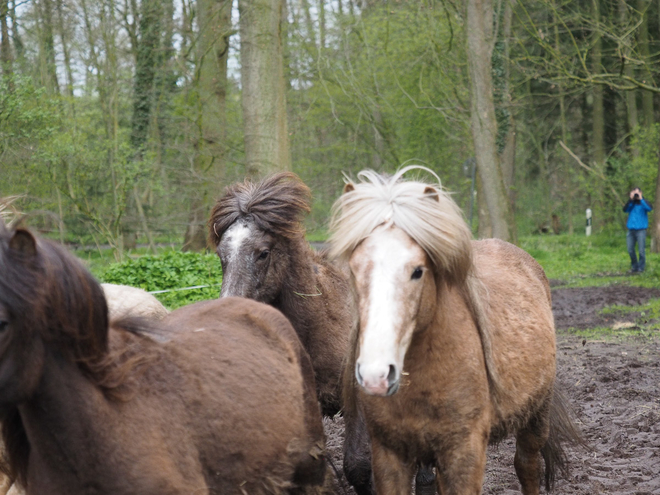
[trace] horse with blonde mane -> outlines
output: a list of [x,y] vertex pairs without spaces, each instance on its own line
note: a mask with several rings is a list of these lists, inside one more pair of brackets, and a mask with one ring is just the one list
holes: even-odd
[[[545,486],[551,490],[556,473],[568,467],[562,443],[582,441],[562,397],[555,389],[555,336],[549,285],[543,270],[527,252],[500,240],[471,241],[471,234],[459,209],[433,172],[421,167],[405,167],[391,177],[383,177],[372,171],[361,171],[358,182],[349,182],[333,208],[330,255],[349,262],[359,313],[359,324],[353,333],[344,375],[344,409],[360,409],[364,414],[371,439],[373,473],[377,494],[410,493],[412,475],[418,466],[428,464],[435,466],[437,490],[443,495],[474,495],[482,492],[487,445],[514,433],[517,441],[514,465],[524,495],[539,495],[542,456],[545,462]],[[438,180],[435,184],[403,180],[404,174],[415,169],[426,171]]]

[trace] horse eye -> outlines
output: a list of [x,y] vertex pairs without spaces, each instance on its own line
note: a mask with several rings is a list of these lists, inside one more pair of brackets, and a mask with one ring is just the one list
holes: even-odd
[[416,267],[411,276],[411,280],[416,280],[421,278],[423,274],[423,269],[420,267]]
[[263,260],[267,258],[270,252],[268,251],[270,250],[265,250],[261,252],[258,257],[259,260]]
[[8,327],[9,323],[8,321],[0,321],[0,332],[4,331]]

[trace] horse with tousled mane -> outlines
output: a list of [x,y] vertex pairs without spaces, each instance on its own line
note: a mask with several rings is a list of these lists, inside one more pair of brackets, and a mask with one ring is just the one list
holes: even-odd
[[[349,262],[360,320],[354,332],[344,374],[344,409],[363,411],[371,439],[373,476],[378,494],[409,493],[413,474],[418,465],[430,464],[435,467],[438,492],[444,495],[477,495],[482,491],[487,445],[514,433],[517,441],[514,465],[524,495],[539,494],[542,456],[545,462],[545,489],[551,490],[556,473],[568,467],[563,442],[581,443],[581,437],[570,416],[563,396],[555,389],[555,336],[549,285],[544,272],[531,256],[513,245],[497,240],[471,241],[471,233],[459,209],[433,172],[421,167],[405,167],[389,178],[370,171],[360,172],[358,182],[348,182],[343,195],[335,202],[331,224],[330,255]],[[435,184],[403,180],[404,173],[420,168],[438,180]]]
[[341,375],[353,318],[347,273],[312,249],[306,239],[302,219],[310,211],[311,191],[294,173],[282,172],[270,176],[258,182],[246,181],[229,186],[213,208],[209,222],[209,235],[222,264],[223,278],[220,297],[238,296],[253,299],[273,306],[281,311],[291,322],[313,363],[318,395],[324,414],[332,416],[341,408]]
[[315,387],[310,361],[288,320],[271,307],[243,299],[208,301],[180,308],[160,322],[130,317],[109,323],[106,300],[99,284],[67,250],[20,228],[8,230],[0,220],[0,409],[7,464],[2,468],[31,494],[166,494],[197,493],[213,494],[320,493],[325,480],[324,441],[320,410],[313,396]]

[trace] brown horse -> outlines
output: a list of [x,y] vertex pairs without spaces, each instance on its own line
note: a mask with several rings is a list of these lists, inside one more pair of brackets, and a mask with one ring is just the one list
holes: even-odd
[[59,246],[32,236],[27,230],[8,231],[0,221],[0,407],[9,474],[27,488],[27,494],[222,494],[318,492],[324,480],[323,434],[320,411],[312,393],[315,389],[310,361],[288,321],[277,310],[252,301],[233,299],[200,303],[176,310],[160,323],[139,319],[124,319],[108,325],[106,302],[101,287],[76,259]]
[[401,180],[409,166],[388,179],[368,170],[360,174],[361,182],[349,184],[335,205],[332,222],[331,255],[349,259],[359,311],[359,325],[354,334],[345,376],[345,409],[363,408],[372,442],[372,467],[378,494],[409,493],[414,469],[420,464],[432,463],[436,468],[437,490],[443,495],[474,495],[481,494],[487,445],[515,432],[517,442],[514,466],[525,495],[538,495],[541,476],[540,454],[544,457],[546,489],[550,490],[556,471],[565,468],[566,460],[561,441],[581,439],[560,396],[555,391],[555,335],[548,281],[541,267],[525,252],[508,243],[496,240],[474,242],[456,204],[440,186]]
[[[220,297],[243,296],[273,305],[289,318],[311,358],[315,371],[318,394],[324,414],[332,416],[341,408],[341,376],[348,349],[350,332],[355,320],[347,268],[342,269],[329,262],[324,255],[313,251],[306,240],[301,220],[310,211],[310,189],[293,173],[277,173],[257,183],[245,182],[229,186],[222,198],[217,201],[209,222],[210,237],[215,245],[223,268],[223,282]],[[359,495],[372,494],[369,439],[363,420],[357,411],[345,411],[344,471],[347,479]]]
[[223,279],[220,297],[239,296],[253,299],[276,307],[289,319],[310,356],[314,367],[319,400],[325,415],[334,415],[341,407],[341,375],[353,318],[347,274],[314,251],[306,240],[301,220],[310,210],[310,190],[295,174],[285,172],[273,175],[257,183],[246,181],[228,187],[213,209],[209,223],[209,231],[222,265]]

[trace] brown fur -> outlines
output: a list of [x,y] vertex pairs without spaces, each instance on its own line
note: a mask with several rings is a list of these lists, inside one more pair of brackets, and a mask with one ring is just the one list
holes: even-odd
[[[266,275],[256,275],[251,271],[252,261],[245,261],[243,266],[236,266],[240,262],[222,263],[226,278],[235,273],[243,285],[239,295],[272,305],[281,311],[290,321],[311,358],[315,373],[318,395],[324,414],[333,415],[341,408],[341,374],[353,317],[347,274],[323,256],[313,251],[304,237],[305,231],[300,221],[309,210],[310,191],[296,175],[289,173],[278,173],[256,184],[248,181],[230,186],[213,209],[209,223],[209,233],[216,246],[220,259],[224,257],[221,240],[225,231],[238,221],[245,221],[255,225],[259,235],[254,244],[266,242],[271,254]],[[256,282],[257,276],[263,277]]]
[[[309,210],[309,189],[294,174],[280,173],[265,179],[259,183],[246,182],[230,186],[214,208],[209,223],[209,233],[216,246],[221,262],[225,256],[223,234],[238,221],[254,223],[258,232],[245,249],[250,252],[268,248],[270,252],[270,263],[264,272],[255,273],[254,267],[259,262],[252,259],[241,262],[222,261],[227,282],[229,274],[240,281],[240,295],[270,304],[279,309],[291,322],[311,358],[315,373],[318,397],[324,414],[332,416],[341,409],[341,376],[354,318],[348,273],[345,265],[337,265],[329,262],[324,255],[313,251],[305,239],[301,220]],[[359,494],[371,493],[370,452],[368,434],[361,415],[351,410],[344,414],[346,428],[344,468],[347,478]],[[225,283],[221,297],[227,288]]]
[[356,397],[364,411],[372,440],[374,478],[379,493],[409,493],[410,479],[418,462],[436,465],[438,490],[444,495],[481,493],[487,442],[499,440],[511,432],[517,435],[516,470],[526,495],[539,494],[540,466],[540,451],[546,460],[546,485],[550,489],[556,471],[566,468],[566,458],[561,445],[562,441],[579,441],[579,434],[566,412],[564,399],[554,393],[555,361],[555,341],[548,282],[541,268],[528,254],[512,245],[495,240],[473,242],[474,275],[483,286],[484,301],[482,307],[490,324],[493,364],[502,386],[499,397],[493,397],[489,385],[481,338],[464,288],[436,277],[424,294],[424,299],[432,297],[433,305],[423,303],[416,320],[430,323],[416,327],[405,357],[405,380],[398,393],[388,397],[367,396],[357,384],[354,375],[359,328],[354,332],[350,355],[345,370],[345,405],[357,408]]
[[270,231],[289,238],[295,238],[305,233],[300,220],[310,211],[311,191],[295,174],[288,172],[282,172],[269,176],[258,183],[254,183],[247,179],[242,183],[233,184],[227,188],[222,198],[218,200],[212,211],[209,223],[209,235],[213,245],[217,246],[224,232],[239,218],[250,217],[261,230]]
[[27,488],[27,494],[139,493],[152,494],[209,493],[222,494],[285,493],[299,488],[317,491],[324,481],[323,433],[319,408],[308,396],[315,387],[308,360],[288,321],[276,310],[255,302],[233,298],[196,304],[177,310],[160,323],[124,319],[108,329],[106,303],[100,286],[65,249],[42,240],[36,242],[26,231],[8,232],[0,225],[0,322],[6,322],[0,337],[0,399],[3,415],[3,433],[10,470]]

